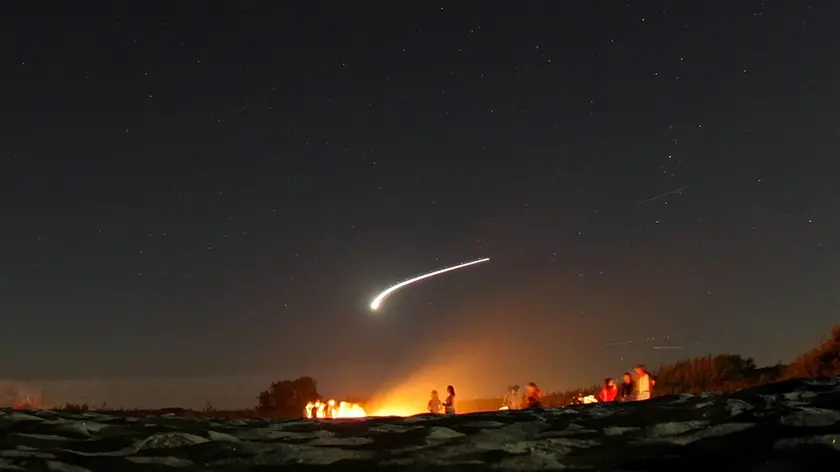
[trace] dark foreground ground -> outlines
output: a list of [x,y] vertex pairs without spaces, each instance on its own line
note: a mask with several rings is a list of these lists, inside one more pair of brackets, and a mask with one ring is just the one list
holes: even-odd
[[0,470],[99,471],[146,471],[251,470],[398,471],[561,470],[682,471],[686,470],[779,471],[840,470],[840,377],[790,381],[736,393],[671,396],[633,404],[592,405],[537,411],[491,412],[448,417],[381,418],[364,420],[221,421],[186,419],[170,415],[129,418],[98,412],[75,414],[46,411],[32,412],[0,411]]

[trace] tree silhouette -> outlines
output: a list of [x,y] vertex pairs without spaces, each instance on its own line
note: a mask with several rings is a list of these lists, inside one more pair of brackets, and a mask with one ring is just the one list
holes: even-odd
[[287,380],[272,383],[268,390],[261,392],[258,397],[257,411],[262,417],[281,418],[298,418],[303,416],[306,403],[321,399],[317,391],[317,382],[311,377],[301,377],[293,381]]

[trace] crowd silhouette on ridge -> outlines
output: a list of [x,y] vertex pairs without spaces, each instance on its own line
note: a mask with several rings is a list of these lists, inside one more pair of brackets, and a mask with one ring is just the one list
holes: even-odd
[[[599,402],[615,402],[642,401],[650,399],[656,382],[643,365],[637,365],[633,370],[635,377],[629,372],[624,372],[621,384],[617,385],[614,379],[606,378],[596,400],[580,393],[570,404],[577,404]],[[533,382],[529,382],[526,387],[526,394],[521,396],[519,385],[508,386],[508,391],[503,400],[503,405],[500,409],[511,410],[538,408],[542,408],[543,391]]]
[[[447,388],[448,396],[442,403],[437,390],[432,390],[430,399],[427,406],[427,412],[434,414],[439,414],[452,415],[456,414],[455,405],[455,388],[451,384]],[[534,382],[529,382],[526,387],[527,394],[524,399],[524,404],[526,408],[542,408],[542,392]],[[509,388],[508,394],[505,398],[505,405],[506,409],[522,409],[522,397],[518,394],[519,390],[519,385]]]
[[[625,372],[622,377],[621,385],[617,385],[614,379],[606,378],[596,400],[588,401],[581,393],[571,404],[598,402],[604,403],[613,402],[643,401],[650,399],[656,382],[644,366],[640,364],[633,369],[633,374]],[[520,385],[510,385],[503,401],[502,410],[536,409],[542,408],[543,391],[533,382],[529,382],[526,386],[526,391],[524,395],[520,394]],[[448,397],[442,402],[437,390],[432,390],[430,399],[427,406],[427,411],[432,414],[439,414],[452,415],[456,414],[455,403],[455,388],[450,384],[447,388]]]
[[652,395],[652,390],[656,382],[643,365],[639,365],[634,368],[635,380],[630,372],[625,372],[622,377],[622,382],[618,386],[613,378],[605,378],[603,386],[598,395],[598,402],[611,402],[618,401],[622,402],[631,401],[641,401],[650,399]]

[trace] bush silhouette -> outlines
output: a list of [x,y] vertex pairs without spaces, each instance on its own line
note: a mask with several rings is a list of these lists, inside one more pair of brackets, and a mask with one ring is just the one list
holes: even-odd
[[655,374],[656,384],[654,390],[657,396],[663,395],[687,393],[697,393],[711,391],[727,391],[748,388],[780,380],[785,371],[784,366],[780,365],[760,368],[756,366],[753,358],[744,358],[739,355],[723,354],[714,356],[708,355],[662,365]]
[[815,347],[804,353],[792,361],[788,366],[786,378],[835,376],[840,375],[840,325],[835,325],[831,330],[828,338]]

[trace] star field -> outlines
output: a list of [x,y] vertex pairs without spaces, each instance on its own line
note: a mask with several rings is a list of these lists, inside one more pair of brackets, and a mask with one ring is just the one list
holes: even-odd
[[[267,2],[200,7],[152,3],[113,10],[63,5],[48,14],[29,5],[4,6],[0,196],[3,244],[0,248],[0,372],[25,380],[146,378],[315,377],[328,389],[361,394],[435,353],[469,352],[494,362],[474,391],[536,379],[548,389],[584,385],[642,362],[652,364],[707,352],[738,352],[765,363],[786,360],[808,346],[837,319],[838,210],[837,95],[834,91],[838,6],[830,2],[490,2],[479,8],[463,2],[376,5],[324,2],[279,7]],[[365,310],[375,293],[403,279],[480,257],[492,257],[492,263],[420,283],[393,295],[380,316]],[[165,395],[156,390],[125,402],[165,403]],[[247,391],[230,402],[248,406],[257,392]]]

